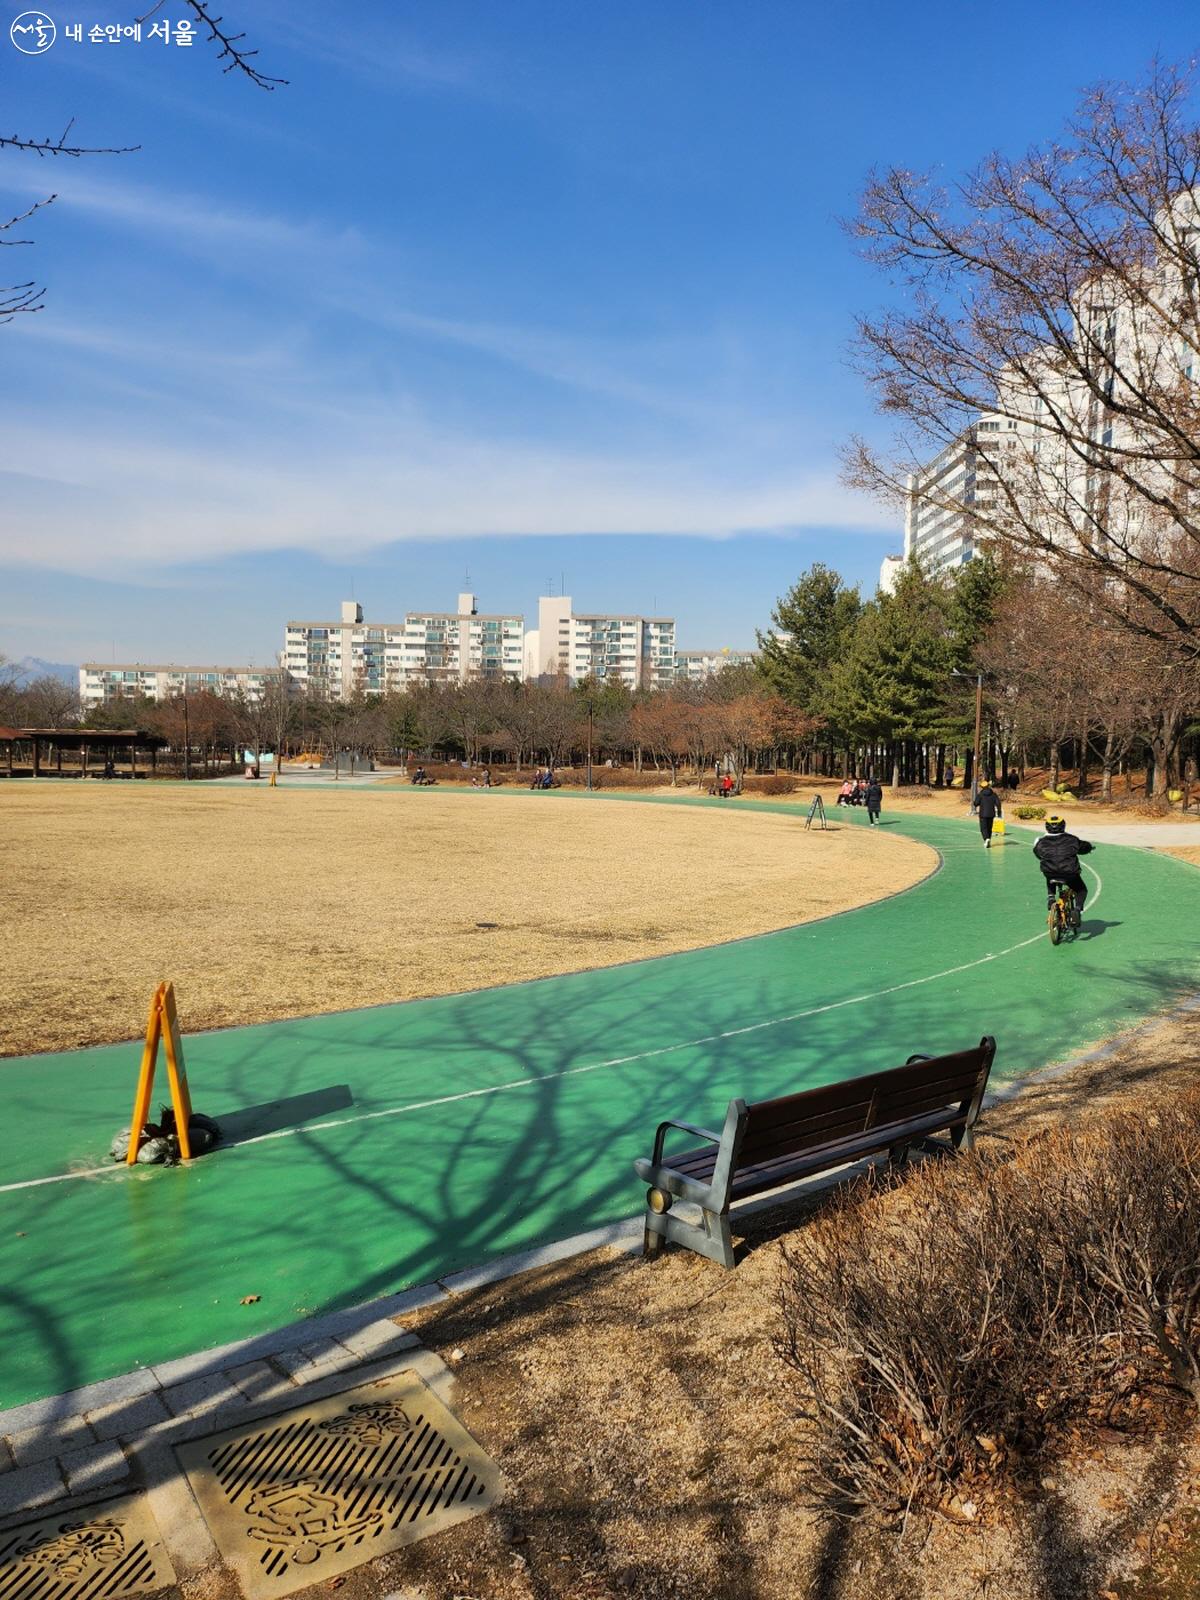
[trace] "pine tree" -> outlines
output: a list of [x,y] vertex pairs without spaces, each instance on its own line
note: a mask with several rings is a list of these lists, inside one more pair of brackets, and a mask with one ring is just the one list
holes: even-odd
[[857,590],[848,587],[838,573],[816,562],[777,603],[772,613],[772,632],[758,634],[760,674],[767,685],[790,703],[813,715],[826,715],[830,671],[843,656],[863,606]]

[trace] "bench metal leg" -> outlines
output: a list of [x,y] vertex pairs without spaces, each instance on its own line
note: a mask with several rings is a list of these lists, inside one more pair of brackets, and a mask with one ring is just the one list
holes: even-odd
[[702,1211],[700,1225],[682,1220],[674,1212],[660,1213],[648,1209],[645,1217],[643,1255],[651,1260],[660,1254],[664,1243],[668,1241],[684,1246],[730,1270],[734,1265],[734,1252],[728,1214]]

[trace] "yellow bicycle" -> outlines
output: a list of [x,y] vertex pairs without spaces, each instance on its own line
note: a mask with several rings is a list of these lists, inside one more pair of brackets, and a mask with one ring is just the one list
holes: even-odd
[[1055,892],[1055,899],[1048,912],[1048,930],[1051,943],[1056,946],[1065,937],[1075,938],[1080,926],[1080,920],[1075,901],[1075,894],[1071,887],[1064,883],[1052,883],[1052,887]]

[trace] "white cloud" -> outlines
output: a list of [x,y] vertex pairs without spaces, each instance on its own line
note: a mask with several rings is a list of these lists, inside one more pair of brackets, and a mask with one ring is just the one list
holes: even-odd
[[728,537],[740,532],[819,527],[870,531],[890,525],[884,514],[821,474],[753,483],[727,482],[697,461],[656,462],[493,443],[412,427],[387,450],[347,451],[225,455],[140,441],[121,434],[75,435],[69,448],[31,428],[15,430],[8,441],[23,473],[8,475],[0,513],[0,558],[11,564],[106,576],[250,552],[300,548],[332,559],[407,539],[497,535],[670,534]]

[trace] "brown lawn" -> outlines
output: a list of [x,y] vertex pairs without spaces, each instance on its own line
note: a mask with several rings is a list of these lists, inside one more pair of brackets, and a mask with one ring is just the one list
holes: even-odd
[[915,842],[848,829],[806,832],[799,816],[500,793],[290,789],[168,785],[20,783],[0,785],[0,874],[6,911],[0,922],[0,1056],[129,1039],[141,1032],[150,995],[162,978],[174,980],[185,1030],[267,1020],[496,985],[673,952],[817,918],[901,890],[932,870],[935,854]]

